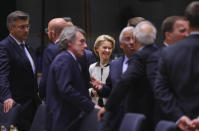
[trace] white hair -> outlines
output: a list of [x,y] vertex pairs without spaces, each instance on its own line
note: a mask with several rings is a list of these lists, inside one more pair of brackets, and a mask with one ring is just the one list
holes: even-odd
[[126,27],[124,27],[121,32],[119,36],[119,42],[122,42],[122,38],[125,31],[126,32],[130,30],[134,30],[134,27],[130,26]]
[[[135,27],[134,31],[134,35],[139,43],[144,44],[142,45],[147,45],[154,44],[155,38],[156,40],[156,35],[157,31],[155,27],[151,22],[147,21],[143,21],[141,22]],[[147,27],[149,27],[147,30],[147,28],[144,29],[143,25],[150,25]],[[150,27],[152,30],[149,29]]]

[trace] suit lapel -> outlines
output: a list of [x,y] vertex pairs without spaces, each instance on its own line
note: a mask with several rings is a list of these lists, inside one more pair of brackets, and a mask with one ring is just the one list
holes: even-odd
[[19,61],[17,61],[23,63],[24,67],[28,68],[28,70],[31,70],[29,68],[31,68],[32,71],[32,68],[29,60],[20,47],[16,42],[14,39],[9,36],[8,38],[10,42],[9,43],[9,49],[10,47],[13,53],[16,52],[15,58],[16,56],[17,58],[17,54],[20,58]]

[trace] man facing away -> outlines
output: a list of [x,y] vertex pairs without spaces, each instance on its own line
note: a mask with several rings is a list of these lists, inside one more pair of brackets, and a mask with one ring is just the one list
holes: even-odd
[[189,20],[190,24],[190,35],[185,39],[180,41],[173,45],[163,49],[159,61],[157,75],[155,83],[155,96],[159,103],[163,112],[169,117],[169,120],[176,121],[179,128],[184,131],[190,130],[194,130],[195,125],[192,123],[191,119],[199,117],[199,102],[196,100],[199,99],[199,91],[198,87],[199,83],[198,79],[199,79],[198,75],[199,69],[198,70],[199,64],[198,58],[199,56],[199,2],[195,1],[190,3],[187,7],[185,11],[185,17]]
[[46,90],[47,78],[50,65],[52,62],[55,56],[57,55],[58,51],[58,47],[57,45],[59,41],[59,37],[61,33],[61,32],[64,28],[64,27],[68,26],[72,26],[73,25],[72,22],[68,22],[68,23],[62,18],[53,18],[48,24],[48,28],[46,34],[47,32],[48,36],[49,39],[52,43],[48,45],[45,49],[43,53],[42,62],[42,75],[39,86],[39,93],[40,97],[44,100],[46,97]]
[[36,59],[34,55],[33,51],[30,47],[25,41],[27,39],[29,32],[29,15],[22,11],[14,11],[7,16],[7,26],[10,33],[5,39],[0,42],[0,96],[1,100],[4,104],[4,112],[8,112],[13,106],[15,102],[21,104],[19,111],[19,116],[17,120],[17,125],[20,131],[28,131],[34,117],[34,115],[40,102],[39,96],[37,95],[38,91],[36,72]]

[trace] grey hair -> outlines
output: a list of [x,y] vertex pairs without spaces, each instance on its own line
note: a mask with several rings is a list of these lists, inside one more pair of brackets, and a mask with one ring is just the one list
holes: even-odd
[[122,42],[122,38],[125,31],[126,32],[130,30],[134,30],[134,27],[130,26],[126,27],[124,27],[121,32],[119,36],[119,42]]
[[59,44],[58,42],[59,51],[61,51],[66,50],[67,46],[67,42],[69,41],[74,42],[74,41],[76,38],[76,32],[80,32],[81,33],[85,36],[85,31],[82,29],[75,26],[68,26],[70,27],[65,27],[62,31],[59,38]]
[[7,28],[9,28],[9,26],[14,26],[16,21],[19,20],[28,20],[29,22],[29,14],[25,12],[21,11],[13,11],[15,12],[11,12],[7,17]]
[[[153,44],[156,38],[156,35],[157,31],[155,27],[151,22],[147,21],[143,21],[141,22],[136,26],[134,30],[134,34],[138,42],[144,45],[148,45]],[[153,31],[147,32],[150,30],[145,30],[141,27],[146,24],[150,26],[151,26],[152,30]]]

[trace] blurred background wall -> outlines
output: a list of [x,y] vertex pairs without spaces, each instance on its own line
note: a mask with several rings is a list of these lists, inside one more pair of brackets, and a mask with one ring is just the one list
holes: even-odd
[[[1,40],[8,35],[6,24],[6,16],[11,12],[15,10],[21,10],[25,11],[29,13],[31,18],[31,26],[30,35],[28,41],[33,47],[37,53],[37,55],[41,55],[43,50],[49,41],[47,40],[47,36],[44,32],[44,28],[47,27],[49,20],[55,17],[63,17],[67,16],[71,17],[74,24],[82,28],[87,32],[88,48],[92,49],[96,37],[102,34],[108,34],[114,37],[118,44],[118,37],[120,32],[122,28],[126,26],[128,19],[132,17],[139,16],[143,17],[150,21],[155,25],[158,30],[158,34],[156,42],[157,44],[162,42],[162,36],[160,32],[160,26],[164,18],[168,16],[175,15],[184,15],[184,10],[187,5],[194,0],[6,0],[5,4],[1,4],[0,21],[0,30],[1,28],[0,36],[0,40]],[[120,52],[118,45],[114,53]]]

